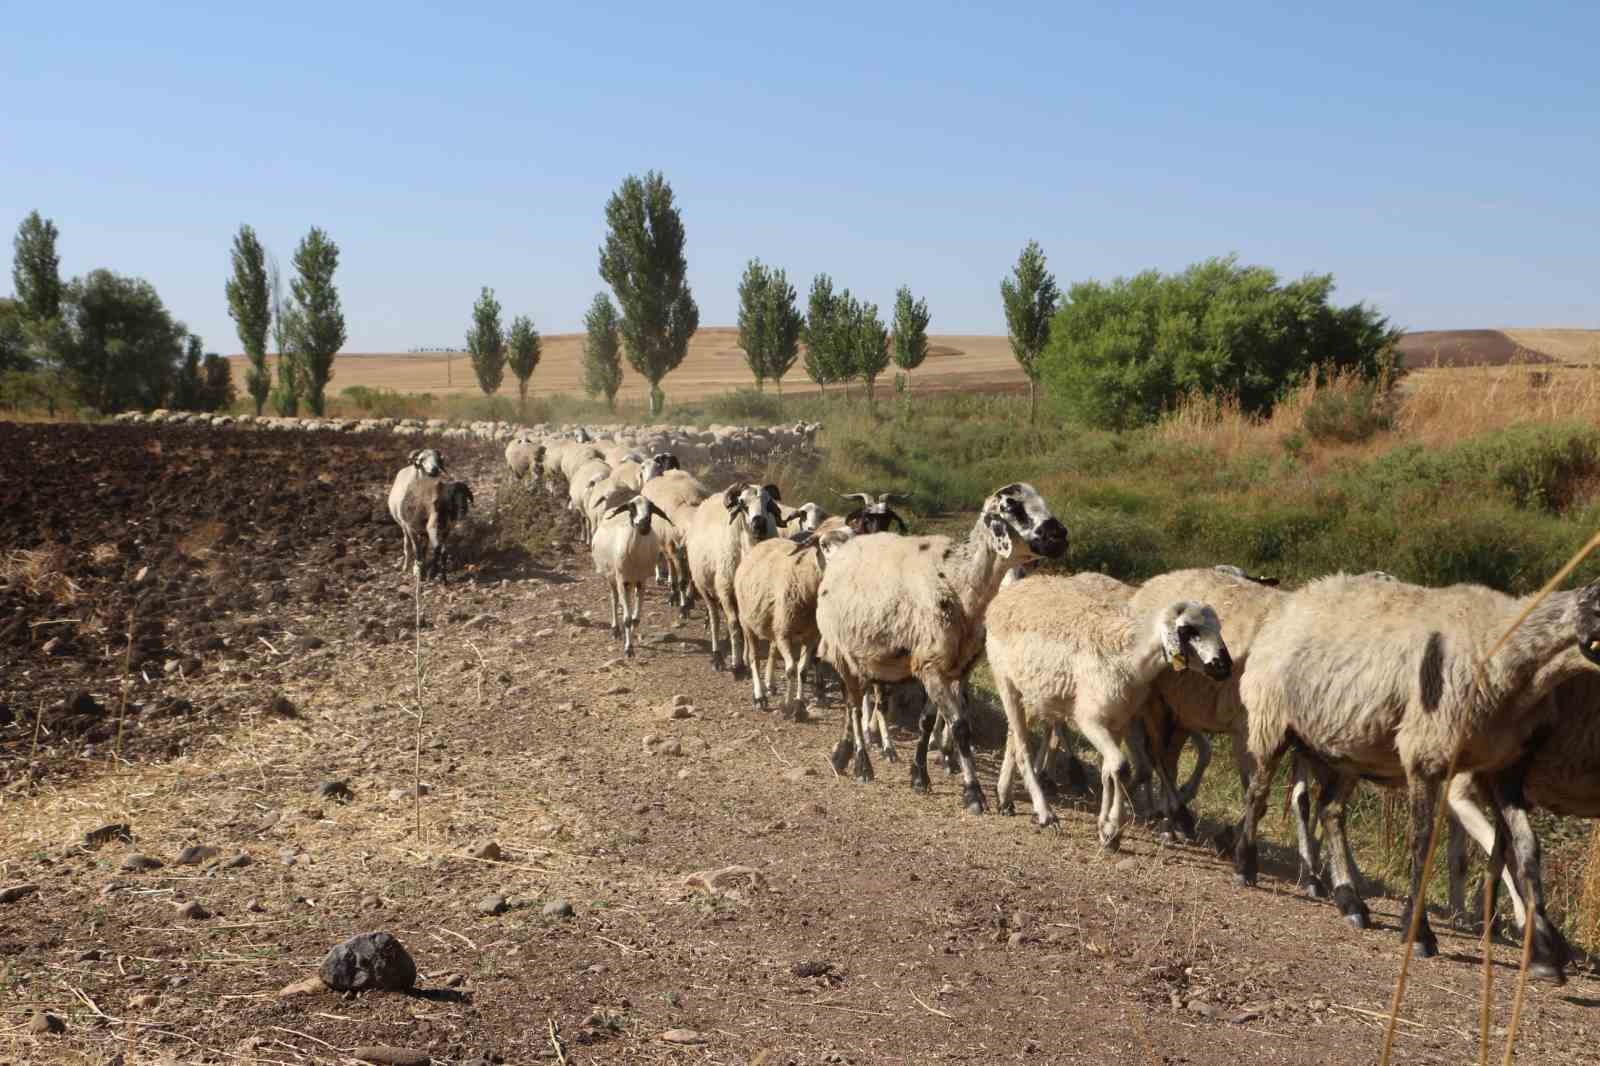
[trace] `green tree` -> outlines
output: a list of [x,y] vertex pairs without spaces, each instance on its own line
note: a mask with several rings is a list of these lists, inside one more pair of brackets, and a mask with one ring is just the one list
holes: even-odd
[[145,280],[124,277],[102,269],[73,280],[65,289],[63,301],[64,323],[59,360],[72,391],[83,404],[106,414],[132,406],[150,409],[160,406],[171,390],[188,334],[183,324],[172,319],[153,287]]
[[338,265],[339,249],[320,228],[313,226],[297,248],[293,258],[297,276],[290,283],[293,300],[293,311],[289,324],[292,345],[299,360],[305,388],[304,395],[314,416],[323,416],[326,386],[331,379],[333,359],[346,340],[345,322],[333,277]]
[[513,319],[509,335],[509,349],[508,364],[518,382],[519,402],[519,413],[525,413],[528,381],[540,361],[542,344],[541,337],[529,316],[518,316]]
[[43,219],[35,209],[22,221],[14,238],[13,281],[16,302],[20,309],[21,325],[37,357],[50,362],[61,323],[64,289],[59,270],[59,255],[56,248],[59,232],[53,221]]
[[219,354],[214,352],[205,354],[201,369],[201,384],[199,400],[200,409],[206,411],[225,411],[232,408],[237,399],[237,394],[228,360]]
[[739,287],[740,305],[738,316],[740,343],[760,391],[768,379],[775,382],[781,395],[782,377],[791,369],[799,354],[799,344],[805,321],[796,306],[796,293],[785,272],[768,268],[756,258],[748,263]]
[[1001,291],[1012,352],[1029,381],[1030,421],[1036,419],[1038,386],[1040,381],[1040,357],[1049,342],[1051,323],[1060,299],[1060,292],[1054,277],[1047,268],[1045,255],[1036,241],[1029,241],[1021,253],[1011,276],[1001,280]]
[[592,397],[603,395],[609,408],[615,410],[615,396],[620,388],[622,377],[621,357],[622,325],[616,308],[606,293],[597,293],[585,317],[586,336],[584,346],[584,387],[586,394]]
[[231,255],[232,275],[224,286],[230,315],[234,320],[248,363],[245,377],[247,390],[254,403],[256,415],[260,415],[271,389],[271,380],[266,361],[266,341],[272,317],[264,249],[250,225],[242,225],[234,239]]
[[903,286],[897,291],[896,298],[893,332],[894,361],[899,368],[908,374],[922,364],[928,353],[927,328],[931,318],[925,299],[914,299],[908,286]]
[[491,288],[483,287],[473,309],[473,322],[466,335],[466,344],[479,385],[486,396],[492,397],[498,390],[503,381],[506,359],[506,337],[501,321],[501,307]]
[[874,399],[875,380],[889,364],[890,358],[888,330],[880,318],[877,305],[850,297],[847,289],[845,294],[846,310],[844,317],[847,324],[849,377],[860,377],[864,385],[866,397],[870,405]]
[[295,347],[294,309],[291,303],[284,299],[281,274],[276,258],[271,257],[268,266],[268,280],[272,312],[272,336],[277,354],[276,375],[277,383],[270,394],[271,403],[276,415],[292,418],[298,414],[299,402],[304,390],[304,384],[300,358]]
[[600,250],[599,273],[614,291],[622,316],[620,327],[630,365],[650,383],[651,412],[658,415],[665,401],[659,382],[683,361],[691,338],[698,326],[698,310],[686,278],[685,237],[681,217],[670,186],[660,173],[649,170],[642,179],[632,175],[625,179],[606,204],[607,236]]
[[1120,427],[1152,422],[1188,393],[1234,397],[1249,414],[1267,414],[1284,390],[1320,368],[1353,370],[1370,379],[1391,378],[1400,371],[1396,345],[1400,335],[1379,312],[1361,303],[1339,308],[1330,302],[1334,284],[1330,275],[1309,275],[1285,285],[1270,268],[1240,265],[1231,257],[1208,259],[1172,276],[1152,271],[1106,283],[1090,281],[1074,284],[1052,327],[1049,347],[1042,361],[1045,380],[1073,416],[1096,426]]
[[12,298],[0,298],[0,372],[32,370],[34,363],[29,353],[29,344],[20,303]]
[[814,278],[808,298],[808,311],[804,331],[805,349],[803,365],[808,377],[825,393],[828,384],[839,382],[847,377],[842,358],[840,319],[841,302],[828,275],[820,274]]
[[190,333],[187,339],[183,359],[176,374],[168,406],[176,410],[195,411],[204,410],[201,404],[203,343],[200,337]]

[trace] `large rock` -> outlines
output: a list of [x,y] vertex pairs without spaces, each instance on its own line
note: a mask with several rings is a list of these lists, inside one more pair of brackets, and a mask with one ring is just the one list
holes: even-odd
[[340,991],[362,991],[375,989],[406,990],[414,986],[417,974],[415,962],[397,939],[385,932],[360,934],[332,949],[322,963],[318,974],[330,988]]

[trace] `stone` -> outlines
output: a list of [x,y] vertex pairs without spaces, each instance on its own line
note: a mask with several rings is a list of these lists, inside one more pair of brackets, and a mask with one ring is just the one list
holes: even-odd
[[211,917],[211,913],[200,902],[191,900],[181,906],[178,910],[178,917],[188,920],[203,920]]
[[125,843],[132,843],[131,827],[126,824],[119,823],[103,826],[84,834],[84,845],[90,848],[96,848],[113,841],[119,841]]
[[378,1066],[429,1066],[432,1060],[427,1052],[415,1049],[386,1046],[366,1046],[356,1048],[352,1054],[355,1059]]
[[660,1035],[659,1039],[666,1043],[680,1045],[702,1045],[708,1042],[707,1038],[702,1034],[693,1030],[677,1028],[667,1030]]
[[218,848],[205,845],[190,845],[183,850],[175,860],[175,864],[181,866],[188,866],[199,865],[217,856],[220,852]]
[[241,852],[225,862],[222,867],[225,869],[237,869],[249,866],[254,861],[251,855],[245,852]]
[[38,1035],[58,1035],[66,1031],[66,1026],[62,1019],[52,1014],[45,1012],[36,1012],[32,1017],[29,1026],[31,1032]]
[[159,1005],[161,998],[158,994],[146,993],[131,996],[128,1001],[128,1008],[133,1009],[148,1009]]
[[1011,933],[1007,939],[1007,944],[1009,948],[1014,949],[1019,948],[1025,945],[1027,941],[1026,934],[1019,931]]
[[322,782],[318,787],[318,794],[321,798],[328,799],[341,803],[347,803],[354,799],[354,794],[346,781],[341,779],[331,779]]
[[1116,870],[1126,872],[1133,871],[1138,868],[1138,859],[1130,857],[1119,861],[1116,865]]
[[601,695],[608,696],[617,696],[629,694],[630,690],[627,686],[619,685],[614,685],[604,691]]
[[162,861],[147,855],[136,853],[128,856],[123,862],[121,868],[125,872],[145,872],[161,868],[165,865]]
[[499,915],[509,909],[507,901],[503,895],[494,894],[485,897],[477,903],[476,908],[477,913],[487,916]]
[[321,993],[329,990],[328,986],[319,975],[311,975],[311,976],[285,986],[277,993],[280,998],[290,998]]
[[660,709],[659,716],[662,720],[680,720],[694,717],[694,706],[688,703],[680,704],[675,702],[664,706]]
[[503,852],[497,842],[492,841],[468,852],[469,856],[476,859],[498,862],[504,858]]
[[569,918],[575,915],[574,908],[566,899],[554,899],[544,905],[541,911],[542,915],[547,918]]
[[7,904],[19,901],[35,894],[38,890],[38,885],[31,884],[19,884],[0,889],[0,904]]
[[817,776],[817,772],[814,768],[808,766],[804,767],[794,767],[785,771],[782,776],[785,780],[796,783],[804,781],[808,778],[813,778]]
[[693,702],[692,698],[684,694],[675,694],[672,698],[671,705],[675,707],[683,706],[686,707],[693,707]]
[[405,990],[414,986],[417,974],[415,962],[400,942],[387,932],[372,932],[358,935],[333,948],[322,962],[319,973],[325,984],[337,991],[362,991],[372,989]]

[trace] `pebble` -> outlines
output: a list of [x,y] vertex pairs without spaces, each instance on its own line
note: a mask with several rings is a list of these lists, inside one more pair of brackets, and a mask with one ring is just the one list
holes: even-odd
[[40,1035],[53,1035],[65,1032],[66,1028],[65,1023],[57,1016],[44,1012],[36,1012],[32,1017],[29,1028],[32,1033]]
[[202,920],[212,917],[211,913],[198,901],[191,900],[181,906],[178,910],[178,917],[188,920]]
[[465,976],[459,973],[451,973],[445,977],[444,984],[450,988],[457,988],[462,987],[465,983]]
[[252,864],[254,860],[250,854],[241,852],[223,864],[223,869],[235,869],[247,867]]
[[358,935],[333,948],[323,960],[319,973],[325,984],[338,991],[377,989],[408,990],[414,985],[417,972],[415,962],[400,942],[386,931]]
[[662,1033],[659,1039],[663,1042],[680,1045],[701,1045],[708,1042],[707,1038],[702,1034],[696,1031],[687,1029],[671,1029]]
[[604,663],[601,668],[607,670],[616,668],[625,664],[625,659],[621,657],[617,657],[609,660]]
[[84,838],[84,843],[87,847],[94,848],[115,840],[131,843],[133,839],[130,826],[122,823],[103,826],[85,833]]
[[574,908],[566,899],[556,899],[544,904],[541,913],[546,918],[568,918],[574,916]]
[[133,1009],[147,1009],[159,1005],[161,998],[158,994],[147,993],[131,996],[128,1001],[128,1008]]
[[671,705],[677,707],[693,707],[693,701],[691,697],[685,694],[675,694],[672,698]]
[[664,720],[679,720],[694,717],[694,708],[692,703],[674,703],[663,706],[660,710],[659,717]]
[[217,856],[221,852],[218,848],[205,845],[192,845],[183,849],[175,861],[175,865],[184,866],[199,865]]
[[136,853],[127,857],[122,864],[121,869],[125,872],[144,872],[161,868],[165,865],[162,861],[147,855]]
[[795,767],[785,771],[783,774],[784,779],[788,781],[798,783],[810,778],[816,777],[817,773],[815,769],[810,767]]
[[0,889],[0,904],[7,904],[16,902],[35,894],[38,890],[38,885],[31,884],[19,884]]
[[419,795],[425,797],[431,793],[430,785],[420,784],[413,787],[391,789],[387,796],[391,802],[400,802],[414,799]]
[[546,639],[554,636],[556,631],[552,628],[544,628],[537,631],[533,634],[534,639]]
[[1021,947],[1027,942],[1027,936],[1022,932],[1012,932],[1007,939],[1007,944],[1009,948],[1014,949]]
[[487,861],[501,861],[504,857],[501,849],[497,842],[491,841],[469,852],[470,857]]
[[246,900],[244,906],[244,910],[251,913],[263,913],[266,909],[257,898],[252,897]]
[[692,775],[692,770],[685,768],[679,770],[676,776],[680,780],[688,780]]
[[97,948],[93,948],[82,951],[75,956],[75,961],[80,962],[98,961],[102,959],[103,955],[103,951]]
[[341,779],[331,779],[322,782],[318,787],[318,795],[325,799],[330,799],[340,803],[347,803],[354,799],[354,794],[348,783]]
[[476,910],[479,914],[490,916],[497,915],[505,912],[508,908],[507,900],[503,895],[495,894],[484,898],[477,903]]
[[360,1061],[385,1066],[429,1066],[432,1060],[427,1052],[415,1049],[384,1046],[357,1047],[352,1056]]
[[280,863],[286,866],[294,866],[298,864],[300,852],[295,848],[285,848],[280,850],[278,855]]
[[383,905],[380,897],[375,894],[369,894],[362,897],[359,903],[359,909],[366,910],[380,909]]
[[1190,1000],[1186,1008],[1189,1012],[1213,1019],[1222,1017],[1225,1012],[1221,1009],[1209,1003],[1199,1000]]
[[278,994],[279,998],[289,998],[320,993],[329,990],[327,985],[318,974],[311,976],[290,984],[279,990]]

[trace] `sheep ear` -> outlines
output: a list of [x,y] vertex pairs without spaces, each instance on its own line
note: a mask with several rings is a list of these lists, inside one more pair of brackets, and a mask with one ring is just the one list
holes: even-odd
[[764,491],[770,496],[772,500],[781,502],[781,492],[779,487],[775,484],[768,484],[763,486]]
[[862,525],[862,520],[865,512],[865,508],[859,508],[847,515],[844,519],[845,524],[855,533],[859,534],[863,532]]
[[786,527],[797,519],[802,517],[801,512],[796,511],[785,517],[780,513],[775,516],[775,521],[779,526]]
[[628,504],[621,504],[610,509],[604,514],[604,519],[607,520],[631,509]]
[[985,520],[986,529],[993,549],[1001,558],[1009,558],[1014,552],[1014,544],[1011,537],[1009,527],[1004,520],[997,516],[990,514]]
[[739,489],[737,485],[734,485],[725,490],[723,494],[723,503],[725,508],[730,511],[735,511],[739,503]]
[[409,453],[408,462],[414,464],[420,456],[421,454],[420,450],[414,450]]
[[650,511],[670,526],[676,526],[663,510],[658,507],[653,501],[649,501]]

